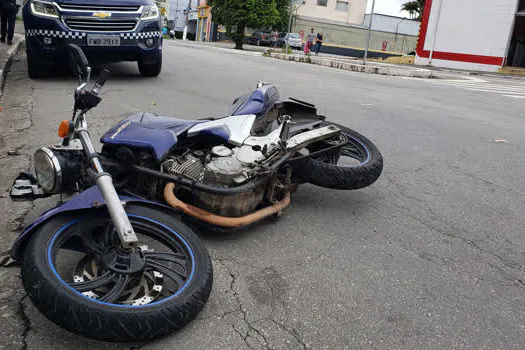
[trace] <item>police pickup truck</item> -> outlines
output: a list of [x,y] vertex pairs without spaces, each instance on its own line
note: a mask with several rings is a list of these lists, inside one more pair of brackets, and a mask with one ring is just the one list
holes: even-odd
[[26,0],[23,9],[23,17],[25,28],[28,71],[31,78],[38,78],[48,75],[52,67],[67,63],[68,52],[67,44],[73,43],[81,47],[90,62],[102,64],[123,61],[137,61],[141,76],[158,76],[162,66],[162,23],[158,8],[153,0],[58,0],[54,1]]

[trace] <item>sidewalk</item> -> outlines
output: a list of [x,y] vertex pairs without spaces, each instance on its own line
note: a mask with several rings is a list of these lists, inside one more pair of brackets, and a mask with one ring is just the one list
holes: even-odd
[[15,33],[13,40],[13,45],[9,46],[5,43],[0,43],[0,97],[2,96],[4,81],[7,73],[11,65],[13,57],[17,54],[21,46],[24,42],[24,36],[20,34]]
[[433,71],[428,69],[411,66],[397,65],[370,61],[364,64],[362,59],[351,57],[322,54],[318,56],[314,55],[308,56],[302,53],[287,54],[276,52],[272,52],[268,51],[266,56],[277,59],[297,62],[313,64],[344,70],[374,74],[406,77],[419,78],[440,78],[440,75]]

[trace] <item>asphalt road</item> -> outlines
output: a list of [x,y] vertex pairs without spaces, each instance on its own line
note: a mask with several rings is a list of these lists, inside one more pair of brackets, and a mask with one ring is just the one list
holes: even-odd
[[[229,237],[204,238],[213,258],[215,276],[213,294],[199,318],[176,334],[149,344],[103,344],[72,335],[43,318],[24,295],[18,266],[0,270],[0,348],[49,349],[141,348],[242,349],[247,347],[281,349],[523,349],[525,342],[525,243],[523,238],[525,182],[523,100],[504,96],[499,90],[465,89],[458,85],[347,72],[214,49],[184,47],[169,41],[164,48],[164,66],[161,78],[141,79],[134,64],[118,64],[103,92],[104,101],[88,120],[94,139],[129,113],[146,110],[190,119],[223,114],[235,97],[254,88],[259,78],[277,85],[283,97],[292,96],[315,103],[327,118],[363,133],[377,144],[385,159],[384,175],[370,188],[348,192],[329,190],[307,185],[300,188],[282,218]],[[5,251],[16,236],[16,230],[54,204],[54,200],[38,200],[34,205],[10,203],[6,192],[15,173],[28,166],[31,153],[38,147],[56,142],[56,128],[60,120],[69,118],[75,81],[72,76],[31,82],[26,77],[24,56],[20,56],[9,75],[4,96],[0,140],[1,193],[0,208],[1,249]],[[522,81],[489,79],[490,83],[519,90]],[[19,156],[7,156],[7,150],[19,149]]]

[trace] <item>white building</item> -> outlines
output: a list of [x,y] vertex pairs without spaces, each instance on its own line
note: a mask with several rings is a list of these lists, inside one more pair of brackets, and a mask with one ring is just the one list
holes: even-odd
[[500,68],[507,65],[512,66],[525,67],[525,0],[426,0],[416,54],[415,64],[443,67],[485,71],[496,71]]
[[[372,30],[377,31],[406,35],[415,36],[419,36],[420,25],[421,23],[419,21],[406,18],[392,16],[374,13],[373,17],[372,26]],[[369,26],[370,22],[371,14],[366,14],[364,18],[364,23],[365,27]]]
[[303,17],[323,19],[350,24],[357,24],[361,25],[363,22],[367,4],[367,0],[306,0],[302,1],[295,1],[297,5],[297,15]]

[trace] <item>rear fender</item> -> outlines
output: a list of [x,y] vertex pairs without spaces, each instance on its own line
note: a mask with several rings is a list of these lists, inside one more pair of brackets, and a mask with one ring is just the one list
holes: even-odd
[[[20,260],[26,244],[33,234],[45,223],[56,216],[84,210],[95,210],[104,206],[105,202],[101,193],[97,186],[93,186],[79,194],[70,200],[41,214],[36,220],[25,228],[14,243],[11,250],[11,257],[15,260]],[[173,208],[155,202],[132,196],[119,196],[124,203],[130,203],[143,205],[155,208],[176,215],[177,213]]]

